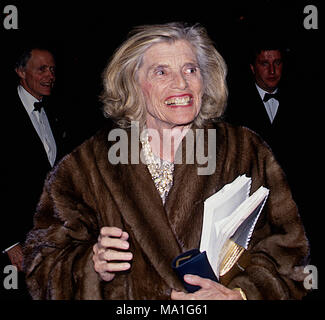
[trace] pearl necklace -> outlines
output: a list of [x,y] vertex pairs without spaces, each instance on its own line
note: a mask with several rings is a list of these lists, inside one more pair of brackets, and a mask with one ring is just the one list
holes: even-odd
[[163,204],[165,204],[166,199],[171,188],[173,184],[173,179],[174,163],[161,159],[153,154],[150,144],[147,131],[144,135],[143,133],[141,139],[142,146],[142,150],[147,167],[150,173],[157,190],[162,200]]

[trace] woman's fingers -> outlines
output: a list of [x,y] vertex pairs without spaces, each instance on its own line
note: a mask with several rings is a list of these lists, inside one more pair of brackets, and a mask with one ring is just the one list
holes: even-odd
[[113,261],[128,261],[132,260],[133,256],[134,255],[130,252],[117,251],[115,250],[109,249],[99,253],[99,258],[100,260]]
[[98,242],[99,247],[100,249],[105,248],[103,249],[109,248],[113,248],[118,249],[125,250],[129,248],[129,244],[128,241],[120,239],[120,238],[101,237]]
[[130,269],[131,265],[128,261],[132,260],[134,254],[125,250],[129,249],[129,242],[127,241],[129,237],[128,233],[119,228],[115,227],[104,227],[100,229],[100,234],[98,238],[98,242],[93,246],[93,255],[94,269],[100,276],[104,281],[111,281],[115,277],[115,273],[123,271]]
[[171,297],[172,300],[242,300],[241,294],[237,291],[228,288],[216,282],[209,279],[198,277],[200,276],[188,274],[184,276],[184,279],[187,283],[201,287],[197,292],[191,293],[177,292],[179,291],[172,290]]
[[124,271],[129,270],[131,266],[130,263],[126,262],[123,262],[119,263],[103,263],[99,269],[100,271],[98,272],[107,272],[112,273]]
[[128,233],[117,227],[102,227],[100,231],[100,236],[105,237],[117,237],[123,239],[123,240],[127,240],[128,238]]
[[119,228],[115,227],[103,227],[102,229],[101,227],[100,235],[98,239],[98,243],[99,249],[114,248],[124,250],[128,249],[129,247],[128,239],[129,237],[128,233],[123,231]]
[[206,278],[203,278],[199,276],[190,274],[186,274],[184,277],[185,282],[189,283],[189,284],[198,286],[204,289],[208,289],[212,287],[218,287],[219,289],[223,287],[223,286],[216,282]]

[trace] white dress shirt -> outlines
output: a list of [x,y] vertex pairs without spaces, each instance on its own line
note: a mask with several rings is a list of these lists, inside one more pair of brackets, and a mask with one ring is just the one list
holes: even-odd
[[34,102],[40,102],[20,85],[19,84],[18,89],[18,94],[24,106],[37,133],[43,144],[45,150],[47,154],[48,159],[52,167],[53,167],[56,157],[57,149],[55,140],[47,117],[44,109],[43,108],[39,111],[34,111]]
[[[275,117],[278,110],[279,105],[279,101],[276,99],[272,98],[270,99],[266,102],[263,101],[264,97],[265,94],[268,93],[268,92],[259,87],[257,84],[255,84],[261,98],[263,102],[268,115],[271,123],[273,123]],[[276,93],[278,89],[271,93],[274,94]]]
[[[56,145],[48,119],[45,112],[43,108],[39,111],[34,111],[34,103],[39,101],[22,87],[20,84],[17,89],[18,90],[18,94],[24,106],[37,133],[43,144],[45,150],[47,154],[48,159],[52,167],[53,167],[56,157],[57,149]],[[20,242],[18,242],[2,251],[3,254],[16,246]]]

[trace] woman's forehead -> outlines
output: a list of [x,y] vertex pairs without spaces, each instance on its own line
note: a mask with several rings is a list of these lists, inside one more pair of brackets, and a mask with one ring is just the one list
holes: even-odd
[[145,53],[143,63],[149,68],[155,65],[162,65],[167,66],[171,64],[179,62],[194,63],[197,61],[194,49],[192,45],[188,41],[184,40],[179,40],[171,43],[169,42],[163,42],[152,45]]

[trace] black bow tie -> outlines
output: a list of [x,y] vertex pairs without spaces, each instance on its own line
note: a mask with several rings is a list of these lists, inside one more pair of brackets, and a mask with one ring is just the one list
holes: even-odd
[[265,102],[266,102],[272,98],[273,98],[279,101],[279,93],[277,92],[273,94],[267,93],[265,93],[263,100]]
[[44,102],[42,101],[38,101],[40,102],[35,102],[34,105],[34,111],[36,111],[40,112],[43,107],[44,107]]

